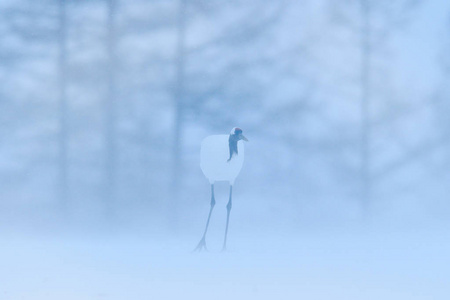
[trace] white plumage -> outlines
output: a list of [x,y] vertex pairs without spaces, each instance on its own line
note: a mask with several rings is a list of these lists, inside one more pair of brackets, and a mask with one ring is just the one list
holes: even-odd
[[200,166],[204,174],[212,185],[216,181],[228,181],[230,185],[234,185],[234,182],[240,171],[243,165],[244,159],[244,145],[242,140],[238,141],[238,154],[233,155],[232,159],[228,161],[230,155],[229,148],[229,135],[212,135],[205,138],[201,143]]

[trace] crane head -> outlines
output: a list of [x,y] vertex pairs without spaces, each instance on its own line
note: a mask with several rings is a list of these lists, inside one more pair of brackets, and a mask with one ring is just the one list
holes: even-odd
[[248,141],[248,139],[242,134],[243,130],[237,127],[235,127],[231,130],[230,134],[230,138],[231,136],[233,140],[237,141],[241,140]]

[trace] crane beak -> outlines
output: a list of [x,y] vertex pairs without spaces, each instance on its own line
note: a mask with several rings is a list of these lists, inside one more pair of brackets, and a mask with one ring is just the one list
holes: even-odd
[[239,137],[240,139],[245,141],[248,142],[248,140],[244,135],[240,134]]

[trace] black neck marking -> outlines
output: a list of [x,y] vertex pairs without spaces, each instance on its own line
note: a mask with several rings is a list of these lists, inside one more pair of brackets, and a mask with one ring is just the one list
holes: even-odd
[[227,160],[228,162],[232,159],[233,155],[238,154],[238,149],[237,144],[239,140],[238,136],[234,134],[230,134],[229,139],[229,149],[230,155],[228,160]]

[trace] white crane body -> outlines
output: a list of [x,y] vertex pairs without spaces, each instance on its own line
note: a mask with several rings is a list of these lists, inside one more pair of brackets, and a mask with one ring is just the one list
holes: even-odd
[[240,171],[243,165],[244,159],[244,146],[243,141],[238,141],[237,145],[238,149],[238,154],[234,154],[230,160],[228,160],[230,156],[229,147],[229,135],[212,135],[207,137],[202,141],[200,155],[201,157],[200,162],[200,166],[204,174],[212,185],[216,181],[226,181],[230,182],[230,185],[234,185],[234,182]]

